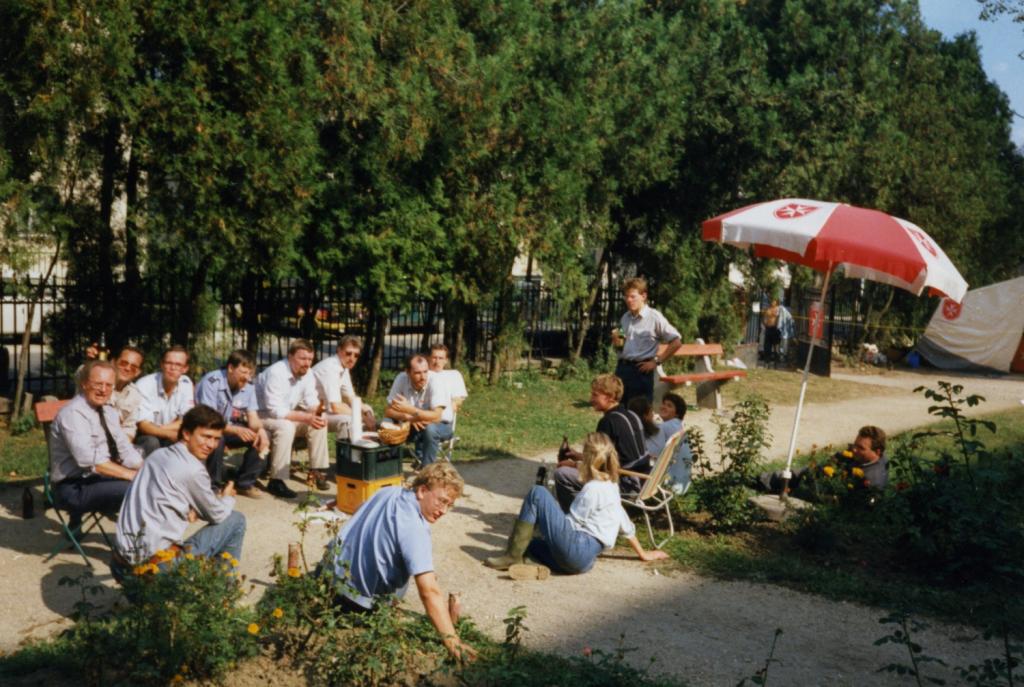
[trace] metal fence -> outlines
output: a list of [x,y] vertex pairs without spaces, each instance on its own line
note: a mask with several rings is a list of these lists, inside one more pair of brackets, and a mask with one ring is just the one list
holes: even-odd
[[[183,301],[174,285],[145,282],[132,297],[129,333],[108,331],[97,321],[96,306],[71,280],[56,278],[46,286],[32,318],[26,389],[34,393],[69,394],[72,388],[71,374],[78,365],[89,342],[105,335],[108,342],[137,343],[147,349],[147,361],[152,368],[158,350],[171,343],[184,317],[200,318],[202,335],[187,343],[199,368],[220,365],[233,348],[252,347],[261,368],[283,357],[291,340],[304,335],[312,340],[320,358],[332,354],[339,336],[347,333],[366,338],[371,328],[369,306],[358,291],[337,287],[324,289],[297,281],[258,285],[244,298],[237,294],[206,293],[207,305]],[[541,283],[521,281],[511,291],[504,318],[513,318],[532,357],[561,357],[567,355],[571,332],[578,332],[580,315],[560,302]],[[399,370],[407,356],[445,338],[444,303],[420,298],[389,314],[383,346],[382,370]],[[13,396],[23,333],[36,284],[5,280],[0,291],[0,396]],[[495,354],[495,336],[500,327],[500,304],[494,300],[467,311],[464,325],[467,344],[462,357],[485,366]],[[591,312],[590,339],[611,326],[609,318],[616,318],[619,302],[602,289]]]

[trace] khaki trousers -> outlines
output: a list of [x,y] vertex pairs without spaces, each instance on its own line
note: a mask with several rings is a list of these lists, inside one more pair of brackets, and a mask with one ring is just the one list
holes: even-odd
[[309,425],[285,419],[263,418],[262,423],[270,438],[271,479],[287,480],[289,476],[293,441],[298,437],[306,437],[310,458],[310,465],[312,469],[325,470],[329,467],[328,446],[328,428],[314,429]]

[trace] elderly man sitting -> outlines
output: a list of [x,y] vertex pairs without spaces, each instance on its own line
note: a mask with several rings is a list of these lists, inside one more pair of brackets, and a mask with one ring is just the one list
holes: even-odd
[[51,427],[51,478],[57,503],[70,513],[70,528],[77,528],[84,513],[95,512],[115,513],[144,460],[122,430],[117,410],[108,403],[116,383],[116,373],[113,365],[106,361],[91,360],[84,365],[80,378],[80,393],[59,411]]

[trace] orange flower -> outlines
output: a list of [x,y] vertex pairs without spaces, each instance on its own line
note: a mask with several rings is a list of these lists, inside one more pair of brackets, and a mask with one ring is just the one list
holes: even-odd
[[254,635],[258,634],[260,630],[260,626],[255,623],[250,623],[247,628],[248,633]]
[[864,476],[864,470],[859,467],[853,467],[852,472],[853,476],[859,478],[863,478]]
[[849,459],[853,457],[853,453],[849,450],[845,450],[842,452],[842,456]]
[[282,609],[278,607],[273,610],[272,615],[275,618],[279,619],[283,617],[284,613]]
[[828,477],[832,477],[835,471],[835,469],[831,466],[825,466],[823,469],[824,474]]
[[301,576],[301,572],[298,567],[289,567],[287,571],[288,576],[293,578],[297,578]]

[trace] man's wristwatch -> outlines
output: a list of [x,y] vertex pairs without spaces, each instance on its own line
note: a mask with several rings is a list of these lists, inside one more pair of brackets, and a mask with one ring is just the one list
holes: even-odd
[[661,363],[660,357],[656,355],[653,359],[655,365],[660,365]]

